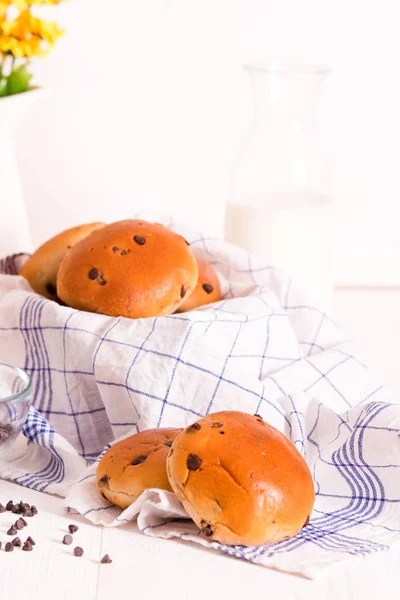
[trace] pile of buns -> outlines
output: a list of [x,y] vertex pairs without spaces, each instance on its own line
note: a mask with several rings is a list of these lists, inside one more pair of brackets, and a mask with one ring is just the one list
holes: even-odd
[[236,411],[224,411],[206,416],[184,429],[161,428],[143,431],[113,445],[99,462],[96,474],[96,484],[100,493],[112,503],[122,508],[129,507],[148,487],[173,491],[181,502],[186,511],[207,538],[225,544],[235,544],[248,546],[269,544],[292,537],[308,524],[315,497],[312,475],[304,459],[287,437],[264,421],[259,415],[251,415]]
[[60,233],[43,244],[27,261],[20,272],[28,281],[33,290],[47,298],[77,309],[109,315],[133,318],[155,317],[191,310],[199,306],[220,300],[221,296],[219,281],[214,269],[200,257],[196,257],[184,238],[161,224],[132,219],[106,224],[97,222],[78,226]]

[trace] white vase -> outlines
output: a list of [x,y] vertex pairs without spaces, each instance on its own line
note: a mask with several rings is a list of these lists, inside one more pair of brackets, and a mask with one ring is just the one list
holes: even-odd
[[27,214],[21,187],[15,156],[12,137],[15,129],[20,123],[25,114],[35,100],[42,94],[42,90],[31,90],[31,91],[13,95],[8,97],[0,98],[0,215],[0,257],[19,252],[29,252],[33,249]]

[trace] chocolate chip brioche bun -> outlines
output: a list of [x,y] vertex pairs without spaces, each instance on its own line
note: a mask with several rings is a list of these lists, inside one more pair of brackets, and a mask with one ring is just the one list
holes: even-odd
[[96,473],[96,479],[97,487],[101,494],[114,504],[124,509],[134,502],[146,489],[155,488],[172,491],[168,479],[166,471],[166,459],[173,441],[183,429],[165,428],[144,430],[117,443],[109,449],[99,462]]
[[49,299],[58,301],[57,290],[57,276],[60,264],[68,251],[79,241],[91,233],[91,232],[104,226],[104,223],[97,222],[77,226],[66,230],[53,237],[47,241],[36,250],[24,264],[19,274],[27,279],[32,289],[39,294]]
[[120,316],[138,318],[167,315],[172,314],[196,286],[198,271],[196,260],[184,238],[159,223],[151,223],[140,220],[124,220],[107,225],[101,229],[92,233],[73,247],[65,257],[60,266],[57,282],[57,293],[66,304],[77,309],[113,316]]
[[291,441],[280,432],[263,421],[261,417],[234,411],[226,411],[212,414],[199,420],[179,434],[173,444],[167,459],[167,473],[172,488],[187,512],[206,536],[223,544],[260,545],[277,542],[295,535],[308,523],[314,501],[314,490],[312,476],[306,463]]
[[186,296],[185,300],[179,307],[177,312],[184,312],[195,309],[200,306],[212,303],[221,300],[221,294],[219,281],[216,273],[212,266],[208,264],[205,260],[199,257],[196,257],[198,265],[198,280],[195,288],[191,294]]

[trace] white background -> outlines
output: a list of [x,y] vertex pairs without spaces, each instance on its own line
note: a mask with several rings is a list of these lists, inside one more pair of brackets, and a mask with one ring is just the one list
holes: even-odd
[[339,223],[336,242],[336,279],[338,283],[400,284],[400,240],[398,235],[400,106],[400,57],[399,10],[396,0],[370,2],[363,0],[198,0],[75,0],[47,11],[68,29],[54,52],[36,65],[36,81],[54,89],[52,94],[35,105],[16,134],[17,154],[35,245],[61,228],[83,221],[124,218],[145,207],[176,214],[212,234],[221,232],[230,164],[251,113],[250,95],[240,64],[249,60],[290,60],[329,64],[335,69],[327,84],[321,119],[331,145],[334,171],[334,195]]

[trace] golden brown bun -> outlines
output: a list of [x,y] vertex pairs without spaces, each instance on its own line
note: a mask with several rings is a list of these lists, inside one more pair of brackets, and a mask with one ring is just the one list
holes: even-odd
[[196,260],[184,238],[162,225],[138,220],[126,220],[110,224],[92,233],[73,247],[65,257],[60,266],[57,283],[57,291],[60,298],[68,305],[78,309],[114,316],[137,318],[167,315],[174,312],[196,285],[198,273]]
[[109,449],[99,462],[96,473],[96,479],[98,490],[112,503],[122,508],[126,508],[136,500],[146,489],[153,488],[163,489],[171,491],[166,472],[166,459],[172,442],[183,429],[165,428],[144,430],[143,431],[117,443]]
[[197,284],[194,290],[185,300],[179,308],[177,312],[184,312],[195,309],[200,306],[215,302],[221,300],[221,294],[219,281],[216,273],[211,265],[210,265],[200,257],[196,257],[199,272]]
[[104,226],[104,223],[91,223],[74,227],[66,230],[48,240],[35,251],[23,266],[19,274],[26,278],[33,290],[45,297],[53,300],[58,301],[56,285],[57,285],[57,276],[60,264],[66,253],[79,241],[95,230]]
[[235,411],[226,411],[208,415],[184,430],[174,442],[167,460],[167,473],[172,488],[188,513],[205,535],[224,544],[261,545],[279,541],[295,535],[307,524],[314,502],[313,480],[307,465],[302,457],[290,440],[259,417]]

